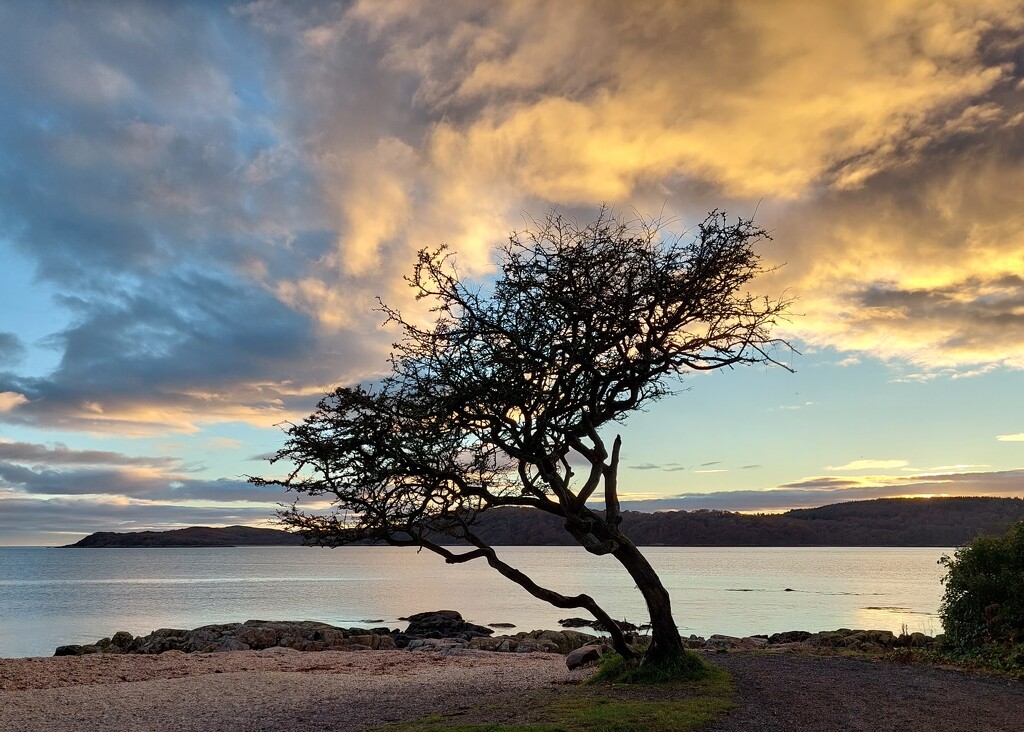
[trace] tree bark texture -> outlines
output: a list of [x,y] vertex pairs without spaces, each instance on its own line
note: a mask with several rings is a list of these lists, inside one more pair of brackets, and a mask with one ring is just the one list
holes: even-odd
[[672,614],[670,597],[656,572],[647,559],[629,539],[619,531],[615,531],[618,548],[611,554],[625,567],[646,601],[651,623],[651,644],[645,653],[644,660],[657,663],[681,658],[686,652]]

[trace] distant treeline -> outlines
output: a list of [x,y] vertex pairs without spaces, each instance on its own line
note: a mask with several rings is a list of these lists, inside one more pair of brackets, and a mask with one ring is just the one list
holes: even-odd
[[[913,499],[881,499],[841,503],[813,509],[799,509],[780,514],[742,514],[720,511],[624,512],[622,527],[638,546],[960,546],[983,534],[1001,534],[1013,523],[1024,520],[1024,498],[917,498]],[[301,545],[300,536],[279,530],[234,526],[223,528],[196,527],[162,532],[95,533],[71,546],[76,547],[148,547]],[[492,545],[570,545],[574,543],[558,518],[530,508],[498,508],[484,513],[478,519],[477,532]]]

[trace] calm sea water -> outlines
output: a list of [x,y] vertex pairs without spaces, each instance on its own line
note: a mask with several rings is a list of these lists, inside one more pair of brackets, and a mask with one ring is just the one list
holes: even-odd
[[[537,600],[480,561],[450,566],[431,553],[391,547],[160,549],[64,549],[0,547],[0,657],[51,655],[56,645],[91,642],[122,629],[138,635],[163,627],[192,628],[205,624],[261,619],[311,619],[344,626],[372,624],[405,627],[397,618],[424,610],[455,609],[476,623],[511,622],[520,630],[558,627],[557,619],[585,612],[559,610]],[[675,617],[683,633],[745,635],[799,629],[814,631],[842,627],[941,632],[936,612],[942,595],[940,556],[950,550],[908,548],[644,548],[671,593]],[[613,559],[594,557],[575,547],[501,547],[500,554],[542,584],[568,594],[587,591],[615,617],[645,622],[643,603],[630,578]]]

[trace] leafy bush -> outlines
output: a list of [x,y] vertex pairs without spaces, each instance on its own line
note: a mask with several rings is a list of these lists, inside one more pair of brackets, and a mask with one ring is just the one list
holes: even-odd
[[1024,521],[1011,527],[1005,535],[996,537],[980,537],[968,545],[956,551],[953,557],[943,556],[940,561],[948,570],[944,578],[945,592],[940,608],[940,614],[945,630],[945,644],[960,648],[980,645],[988,642],[1017,643],[1024,641]]

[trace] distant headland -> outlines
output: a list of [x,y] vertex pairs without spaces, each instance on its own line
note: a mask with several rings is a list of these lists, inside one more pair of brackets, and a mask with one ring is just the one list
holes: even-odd
[[235,525],[221,528],[207,527],[193,527],[163,531],[123,532],[96,532],[65,548],[125,548],[170,547],[224,547],[247,546],[296,546],[304,544],[302,537],[294,533],[278,529],[260,528]]
[[[623,528],[639,546],[865,546],[949,547],[962,545],[983,534],[999,534],[1024,517],[1024,498],[890,498],[839,503],[812,509],[798,509],[779,514],[743,514],[721,511],[671,511],[652,513],[629,511],[623,513]],[[284,530],[238,526],[218,528],[194,527],[164,531],[126,532],[96,532],[68,547],[72,548],[299,546],[304,543],[301,536]],[[572,541],[558,518],[536,510],[520,508],[497,508],[479,516],[478,533],[492,545],[539,546],[570,545]]]

